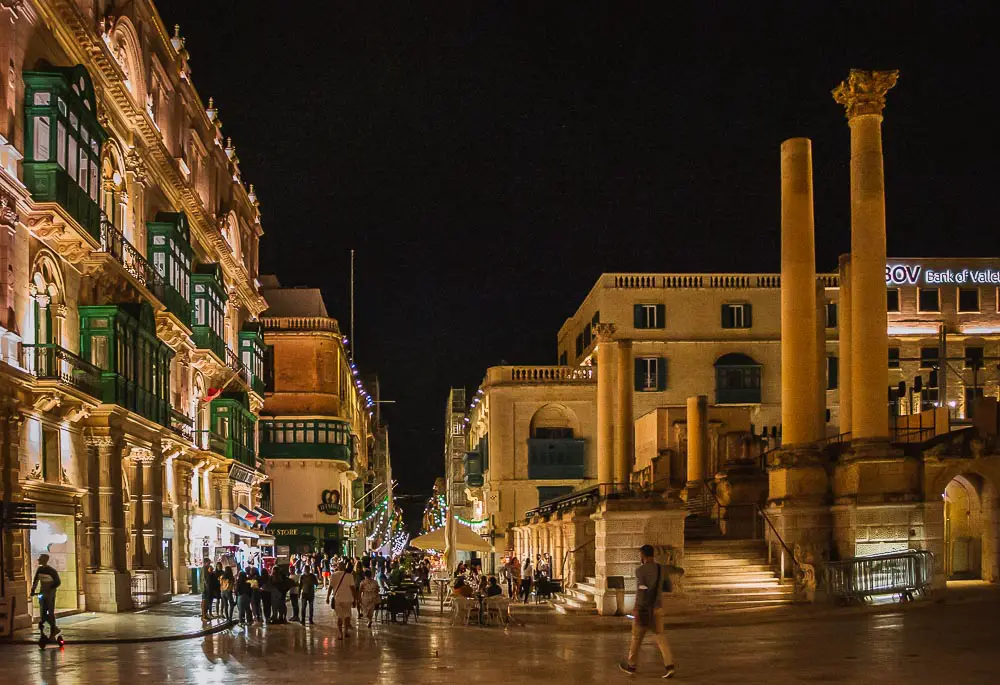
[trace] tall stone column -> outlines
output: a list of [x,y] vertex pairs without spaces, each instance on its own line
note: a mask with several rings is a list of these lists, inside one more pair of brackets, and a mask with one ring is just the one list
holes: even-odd
[[633,367],[632,340],[618,340],[617,345],[617,406],[615,430],[615,459],[614,478],[615,482],[625,484],[629,482],[634,460],[633,391],[634,393],[633,377],[634,371]]
[[188,462],[177,459],[173,462],[175,495],[173,508],[174,522],[174,539],[172,547],[172,565],[174,580],[174,589],[176,593],[189,592],[190,588],[189,567],[191,562],[190,553],[190,518],[192,503],[192,475],[193,465]]
[[616,326],[612,323],[598,323],[593,325],[593,331],[598,343],[597,398],[597,441],[598,483],[602,485],[613,483],[615,478],[614,467],[614,419],[613,412],[614,390],[613,384],[614,346],[613,338]]
[[689,491],[692,487],[700,488],[706,476],[708,445],[707,395],[697,395],[687,398],[687,481]]
[[816,363],[815,377],[816,381],[816,401],[814,407],[814,414],[816,423],[815,432],[817,439],[826,439],[826,392],[827,384],[826,380],[827,372],[826,337],[826,299],[825,286],[821,280],[817,279],[815,285],[816,335],[815,349]]
[[788,446],[811,443],[819,438],[815,413],[817,393],[816,326],[816,286],[811,141],[805,137],[785,140],[781,146],[781,388],[782,444]]
[[[0,492],[4,501],[21,501],[19,467],[19,447],[23,417],[18,410],[13,388],[0,387],[5,396],[0,406]],[[24,571],[25,561],[26,537],[23,531],[4,531],[0,541],[0,552],[3,556],[5,596],[1,599],[8,601],[13,597],[15,604],[14,608],[13,629],[28,628],[31,624],[31,618],[28,612],[28,589]]]
[[111,432],[93,432],[86,436],[88,447],[95,453],[90,456],[91,467],[90,476],[91,517],[96,516],[96,526],[93,520],[89,521],[88,530],[95,553],[86,576],[86,608],[91,611],[117,612],[132,609],[130,577],[127,571],[125,511],[122,486],[123,440],[121,435]]
[[868,71],[852,69],[848,78],[833,91],[834,99],[844,106],[851,132],[851,242],[852,350],[851,359],[852,439],[866,441],[888,439],[888,398],[886,378],[888,340],[887,327],[887,301],[885,280],[886,246],[885,202],[881,124],[886,92],[896,84],[899,71]]
[[852,313],[851,266],[849,255],[841,255],[839,262],[839,303],[838,328],[839,368],[840,372],[838,393],[839,397],[839,433],[848,433],[852,432]]

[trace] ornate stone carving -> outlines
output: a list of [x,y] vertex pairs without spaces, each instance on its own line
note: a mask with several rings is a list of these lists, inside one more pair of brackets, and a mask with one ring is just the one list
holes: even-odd
[[616,331],[616,327],[614,323],[606,323],[603,322],[592,324],[592,331],[595,338],[599,344],[612,342]]
[[145,466],[152,465],[155,461],[156,458],[152,450],[148,448],[132,446],[130,447],[128,456],[134,463]]
[[898,70],[874,71],[851,69],[848,78],[832,91],[834,99],[845,107],[846,115],[849,120],[857,116],[870,115],[881,115],[885,105],[885,94],[896,84],[899,74]]
[[71,424],[75,423],[89,416],[91,412],[91,408],[85,405],[79,405],[71,407],[67,407],[62,416],[64,420]]
[[18,220],[18,216],[15,207],[15,202],[13,198],[5,193],[0,193],[0,226],[14,227]]
[[38,394],[34,400],[33,407],[36,411],[43,412],[48,412],[61,405],[62,400],[60,396],[52,393]]
[[116,441],[114,436],[106,434],[96,434],[88,431],[85,435],[84,438],[86,444],[91,447],[104,448],[111,448],[115,446]]
[[133,147],[126,153],[125,162],[125,168],[127,172],[131,172],[134,176],[135,182],[141,185],[146,185],[148,181],[147,167],[141,151],[138,147]]
[[793,552],[793,556],[797,564],[796,576],[796,584],[804,594],[807,601],[814,602],[816,594],[817,586],[815,567],[815,558],[812,552],[803,548],[800,544],[795,544]]

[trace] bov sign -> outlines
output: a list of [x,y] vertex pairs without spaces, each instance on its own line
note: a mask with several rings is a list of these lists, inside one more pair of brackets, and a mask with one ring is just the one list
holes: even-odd
[[996,285],[1000,284],[1000,271],[990,268],[980,268],[976,269],[964,268],[937,270],[924,267],[918,264],[887,264],[885,275],[887,285],[913,285],[924,284],[929,285],[952,284]]

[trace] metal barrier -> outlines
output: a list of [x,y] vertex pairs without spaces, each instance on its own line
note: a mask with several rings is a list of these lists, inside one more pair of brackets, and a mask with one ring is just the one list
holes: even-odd
[[864,602],[877,595],[899,595],[903,601],[912,601],[915,594],[927,592],[933,575],[933,554],[925,550],[908,550],[864,557],[858,557],[824,564],[826,585],[831,597],[841,603]]

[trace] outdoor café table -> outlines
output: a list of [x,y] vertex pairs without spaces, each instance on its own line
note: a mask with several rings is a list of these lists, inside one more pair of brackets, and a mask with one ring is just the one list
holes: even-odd
[[433,582],[437,583],[441,615],[443,615],[444,606],[446,594],[450,582],[450,578],[434,578]]

